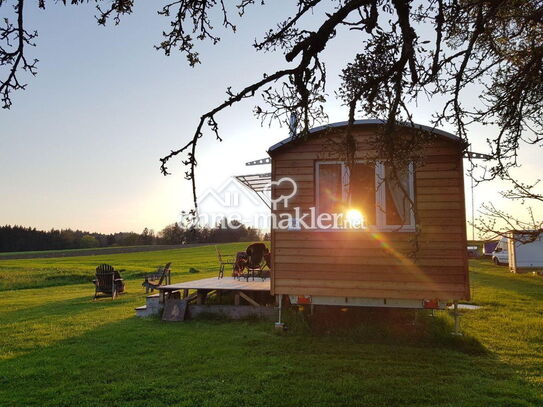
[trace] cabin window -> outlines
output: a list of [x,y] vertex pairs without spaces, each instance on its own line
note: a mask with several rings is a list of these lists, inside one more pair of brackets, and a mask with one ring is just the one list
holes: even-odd
[[339,161],[321,161],[316,163],[316,198],[317,214],[332,213],[330,214],[347,213],[353,209],[361,214],[363,219],[363,229],[388,230],[412,230],[414,226],[414,216],[412,208],[414,197],[413,172],[411,163],[407,168],[395,169],[379,162],[375,165],[363,162],[356,162],[350,170],[346,163]]
[[319,166],[318,191],[318,200],[321,204],[320,209],[320,213],[334,213],[341,210],[343,177],[343,167],[341,163],[324,163]]
[[348,178],[347,191],[347,206],[350,208],[356,208],[361,214],[364,220],[367,225],[375,225],[376,203],[375,174],[375,168],[373,165],[369,165],[362,163],[355,163]]
[[409,168],[395,169],[388,165],[384,165],[384,170],[385,180],[384,184],[385,194],[385,217],[386,225],[393,226],[410,224],[411,210],[411,202],[412,196],[410,189]]

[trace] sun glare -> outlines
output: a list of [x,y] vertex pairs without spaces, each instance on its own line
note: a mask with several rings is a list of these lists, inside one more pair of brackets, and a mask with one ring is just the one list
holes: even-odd
[[356,209],[351,209],[347,211],[346,216],[347,221],[352,228],[360,228],[363,226],[364,218],[361,212]]

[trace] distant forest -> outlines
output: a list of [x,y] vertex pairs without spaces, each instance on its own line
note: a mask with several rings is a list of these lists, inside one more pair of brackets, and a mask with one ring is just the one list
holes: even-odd
[[191,243],[253,241],[269,238],[267,234],[262,236],[259,230],[251,228],[239,223],[232,222],[233,228],[222,228],[218,225],[213,228],[183,228],[176,224],[169,225],[157,233],[147,227],[141,233],[127,232],[121,232],[109,234],[97,233],[69,229],[42,231],[35,228],[19,226],[0,226],[0,252],[31,251],[73,249],[118,246],[152,245],[161,244],[186,244]]

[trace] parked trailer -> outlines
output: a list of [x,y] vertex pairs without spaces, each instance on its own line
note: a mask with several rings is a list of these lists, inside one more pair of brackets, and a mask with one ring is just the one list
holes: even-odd
[[543,238],[540,234],[533,242],[533,232],[528,232],[516,231],[514,232],[508,232],[509,238],[505,237],[501,238],[492,254],[492,259],[495,264],[500,265],[508,265],[511,272],[516,272],[522,268],[543,268]]
[[540,233],[534,241],[533,238],[533,233],[528,231],[510,231],[508,240],[509,268],[511,272],[516,273],[522,268],[543,268],[543,238]]

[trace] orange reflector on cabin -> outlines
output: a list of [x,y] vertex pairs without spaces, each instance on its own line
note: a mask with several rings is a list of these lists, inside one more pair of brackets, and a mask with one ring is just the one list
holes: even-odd
[[424,308],[427,309],[439,309],[439,300],[437,299],[433,299],[429,300],[424,300],[423,305]]
[[297,301],[298,304],[311,304],[311,296],[298,296]]

